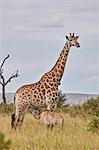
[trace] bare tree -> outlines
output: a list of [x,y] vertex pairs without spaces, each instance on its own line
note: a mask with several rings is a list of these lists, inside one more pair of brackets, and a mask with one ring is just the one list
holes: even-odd
[[5,88],[8,83],[11,82],[12,79],[18,77],[19,76],[18,71],[18,70],[13,73],[9,78],[8,80],[5,80],[5,77],[3,73],[3,68],[5,61],[11,56],[7,55],[6,59],[5,57],[0,67],[0,83],[2,87],[2,99],[4,103],[6,103],[6,99]]

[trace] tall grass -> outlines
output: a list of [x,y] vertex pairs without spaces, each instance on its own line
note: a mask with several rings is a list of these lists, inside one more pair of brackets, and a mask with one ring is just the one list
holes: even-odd
[[39,121],[32,117],[31,113],[27,113],[23,124],[22,129],[16,132],[11,130],[11,113],[13,109],[13,105],[11,103],[10,105],[0,104],[0,132],[4,134],[6,138],[3,143],[1,139],[1,146],[4,147],[7,140],[10,139],[10,150],[61,150],[99,150],[99,97],[95,98],[97,99],[91,99],[89,100],[81,106],[70,106],[62,107],[59,104],[60,108],[59,106],[56,111],[60,112],[63,115],[64,119],[64,125],[62,129],[56,128],[55,128],[51,131],[46,129]]
[[89,132],[86,127],[87,122],[82,118],[78,116],[72,117],[70,115],[63,113],[64,120],[64,124],[63,129],[60,129],[56,128],[51,131],[46,129],[40,122],[33,118],[31,114],[27,113],[23,124],[22,129],[16,132],[14,131],[12,131],[10,124],[11,120],[10,119],[10,115],[1,114],[0,117],[0,132],[2,132],[7,135],[6,136],[6,137],[11,140],[11,150],[57,150],[99,150],[99,135],[95,133]]

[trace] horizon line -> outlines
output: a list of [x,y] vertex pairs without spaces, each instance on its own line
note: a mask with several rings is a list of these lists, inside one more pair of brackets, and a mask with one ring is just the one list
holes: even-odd
[[[82,92],[61,92],[64,94],[90,94],[99,95],[99,93],[94,93]],[[13,94],[17,92],[6,92],[5,94],[9,94],[7,93],[12,94],[13,93]],[[3,93],[1,92],[0,92],[1,95]]]

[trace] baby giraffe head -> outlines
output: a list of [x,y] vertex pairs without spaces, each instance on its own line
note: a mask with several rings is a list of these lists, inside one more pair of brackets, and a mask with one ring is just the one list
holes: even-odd
[[66,38],[68,41],[71,47],[72,46],[80,47],[80,45],[77,40],[78,40],[79,36],[74,36],[74,32],[73,35],[71,35],[71,32],[69,38],[67,35]]
[[33,110],[32,114],[34,118],[39,119],[40,119],[40,110],[36,109],[34,110]]

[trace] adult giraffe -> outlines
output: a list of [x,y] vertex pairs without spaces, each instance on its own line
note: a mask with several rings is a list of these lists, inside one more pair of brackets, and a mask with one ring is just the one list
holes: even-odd
[[21,125],[24,119],[25,114],[30,107],[32,107],[32,109],[34,109],[42,107],[47,107],[45,108],[49,111],[55,111],[56,106],[57,106],[59,94],[59,92],[58,88],[64,72],[64,70],[68,56],[71,46],[81,47],[80,46],[78,42],[77,43],[78,37],[79,36],[74,36],[74,32],[72,36],[70,32],[70,36],[68,37],[67,35],[66,38],[67,40],[61,53],[56,63],[52,69],[48,72],[43,75],[42,77],[37,83],[25,85],[18,89],[15,94],[14,98],[14,102],[15,106],[16,109],[14,114],[12,114],[12,123],[11,121],[12,128],[16,128]]

